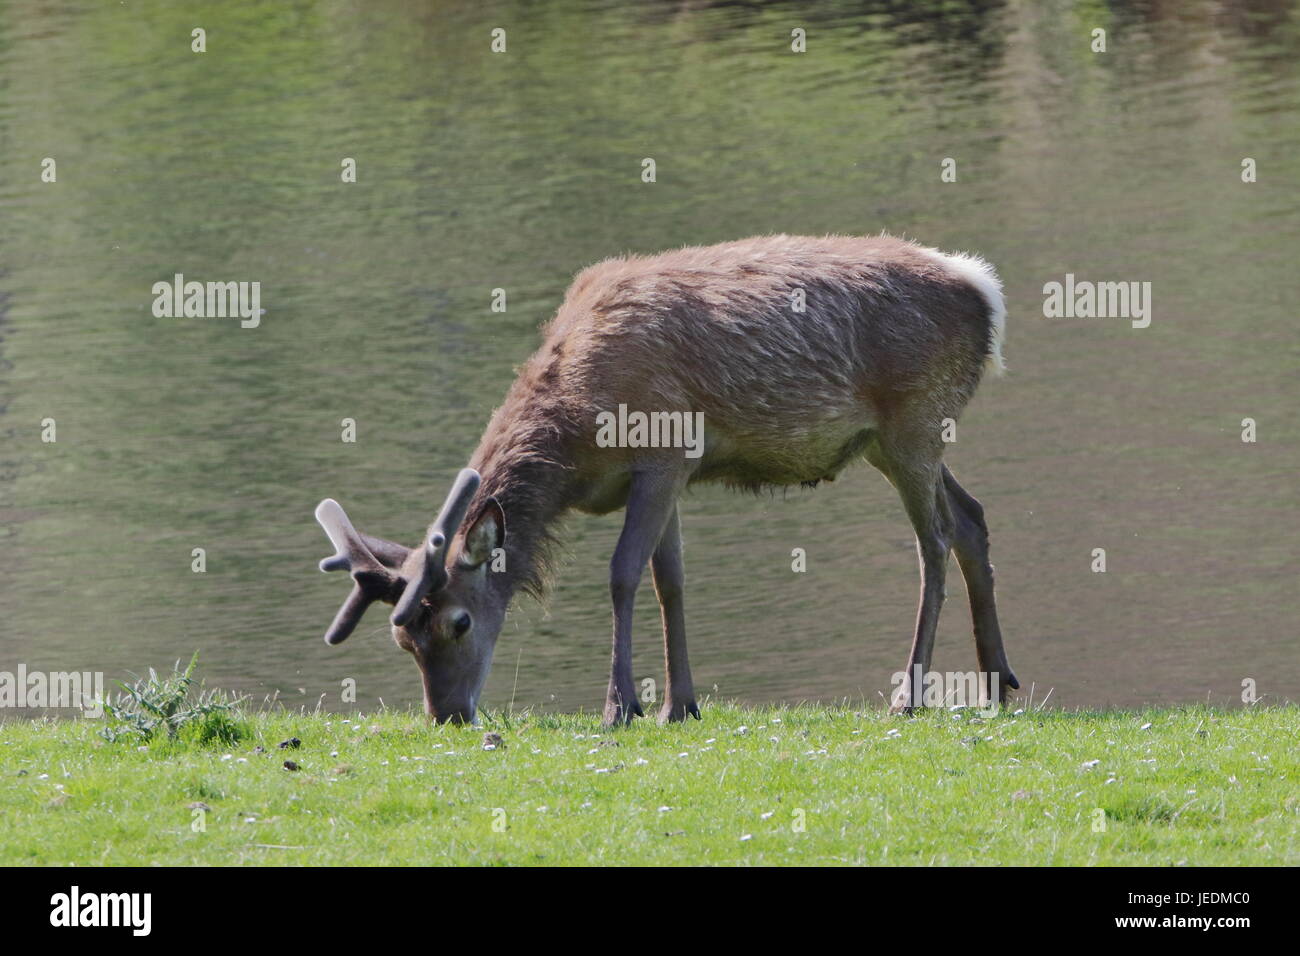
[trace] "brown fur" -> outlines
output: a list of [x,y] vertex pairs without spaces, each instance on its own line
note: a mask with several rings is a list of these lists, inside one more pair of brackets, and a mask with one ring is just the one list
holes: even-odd
[[[949,551],[956,550],[970,594],[978,657],[992,695],[1019,686],[1006,663],[996,616],[983,510],[942,464],[942,422],[960,416],[989,361],[1000,366],[1002,303],[997,279],[986,266],[892,238],[766,236],[719,245],[607,260],[581,272],[488,426],[470,464],[482,481],[448,553],[447,575],[424,575],[426,553],[358,535],[333,501],[317,512],[341,552],[322,566],[352,569],[357,588],[326,637],[333,644],[347,637],[370,601],[403,599],[393,619],[395,641],[415,656],[424,678],[426,710],[440,721],[472,719],[507,607],[518,589],[541,597],[554,567],[558,521],[571,508],[601,514],[626,506],[624,528],[611,563],[610,588],[616,626],[605,722],[622,723],[641,712],[630,672],[633,601],[644,569],[650,563],[663,613],[667,675],[661,720],[698,716],[686,651],[683,568],[676,500],[689,483],[712,480],[752,491],[831,480],[852,461],[864,456],[896,486],[914,528],[922,564],[922,597],[909,666],[928,669]],[[703,456],[691,459],[681,448],[600,448],[597,417],[622,405],[630,411],[704,414]],[[910,709],[921,685],[909,683],[894,700],[895,709]],[[494,547],[505,549],[505,572],[486,570]],[[806,297],[804,312],[793,307],[798,291]]]
[[[612,473],[627,472],[649,458],[692,468],[689,482],[715,480],[747,491],[828,480],[864,451],[870,432],[906,408],[924,405],[923,424],[937,435],[943,418],[958,416],[979,382],[989,347],[988,308],[973,290],[910,242],[888,237],[795,237],[780,235],[603,261],[578,273],[555,317],[544,328],[544,345],[526,362],[470,461],[485,479],[471,514],[492,494],[501,501],[510,523],[510,559],[519,558],[521,587],[539,597],[554,566],[554,521],[569,507],[603,513],[623,504],[617,488],[607,497]],[[615,410],[621,402],[636,410],[703,411],[709,448],[698,462],[684,461],[680,449],[611,449],[595,447],[596,413]],[[807,311],[794,313],[790,296],[802,287]]]

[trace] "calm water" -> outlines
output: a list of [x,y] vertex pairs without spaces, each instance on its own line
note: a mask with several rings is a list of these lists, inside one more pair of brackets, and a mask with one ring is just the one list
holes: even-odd
[[[964,418],[947,460],[989,513],[1006,645],[1026,690],[1066,706],[1237,699],[1246,677],[1275,699],[1298,697],[1296,267],[1300,238],[1300,14],[1288,3],[775,4],[266,2],[227,4],[61,2],[0,8],[0,670],[142,670],[200,651],[211,683],[310,703],[355,677],[361,707],[417,703],[418,673],[373,615],[341,648],[320,641],[347,583],[315,569],[329,548],[311,513],[321,497],[336,496],[364,530],[412,543],[419,536],[576,270],[607,255],[775,232],[903,233],[932,245],[977,250],[1000,267],[1010,306],[1007,378],[987,382]],[[698,690],[749,701],[878,699],[907,655],[918,583],[912,536],[893,491],[865,464],[818,491],[757,499],[698,489],[684,502],[691,656]],[[572,519],[570,561],[546,611],[525,602],[506,624],[485,704],[597,709],[608,670],[607,562],[620,524],[614,517]],[[178,272],[195,279],[260,281],[263,322],[153,318],[151,285]],[[1043,318],[1043,285],[1070,272],[1082,279],[1152,282],[1153,320]],[[954,565],[935,660],[941,670],[975,666],[963,587]],[[638,612],[637,677],[663,675],[656,606],[647,586]],[[489,53],[490,29],[507,28],[507,53]],[[357,159],[358,183],[340,183],[341,158]],[[793,546],[808,550],[808,573],[791,573]],[[1108,52],[1089,51],[1092,28],[1108,30]],[[790,52],[791,28],[807,30],[807,53]],[[1257,160],[1258,183],[1241,182],[1242,157]],[[939,182],[944,157],[957,159],[957,183]],[[190,52],[193,27],[207,29],[207,53]],[[639,181],[643,157],[657,160],[657,183]],[[40,182],[42,158],[57,160],[57,183]],[[357,443],[340,442],[342,418],[357,420]],[[1242,418],[1257,420],[1258,442],[1240,441]],[[1093,548],[1106,548],[1108,572],[1090,572]],[[508,290],[508,312],[489,310],[495,287]],[[206,549],[207,573],[191,573],[194,547]],[[41,442],[42,419],[56,419],[57,442]]]

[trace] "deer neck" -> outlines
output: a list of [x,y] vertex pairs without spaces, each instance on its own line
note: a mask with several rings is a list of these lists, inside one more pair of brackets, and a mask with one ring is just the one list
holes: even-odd
[[494,568],[493,580],[510,596],[520,589],[540,600],[544,598],[552,576],[560,520],[575,502],[574,471],[560,448],[539,449],[526,440],[489,442],[486,437],[470,463],[483,477],[474,510],[492,497],[496,498],[505,516],[504,567]]

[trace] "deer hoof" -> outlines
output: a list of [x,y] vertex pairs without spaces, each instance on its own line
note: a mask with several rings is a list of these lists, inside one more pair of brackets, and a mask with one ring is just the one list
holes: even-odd
[[[999,675],[997,693],[998,706],[1003,707],[1008,706],[1013,697],[1012,691],[1020,689],[1020,682],[1009,670]],[[987,690],[981,690],[981,705],[984,705],[988,698]]]
[[693,700],[682,702],[675,702],[670,700],[665,702],[658,715],[658,721],[660,725],[677,722],[683,722],[687,716],[691,716],[698,720],[702,720],[697,703]]
[[605,706],[602,724],[603,729],[611,729],[616,727],[630,725],[634,717],[644,716],[643,710],[637,700],[633,697],[629,703],[625,704],[613,699],[607,701]]

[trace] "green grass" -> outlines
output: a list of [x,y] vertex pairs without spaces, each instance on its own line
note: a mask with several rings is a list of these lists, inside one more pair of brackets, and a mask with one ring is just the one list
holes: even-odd
[[[1205,708],[1100,713],[1041,711],[983,719],[966,712],[931,711],[909,719],[843,708],[746,709],[716,704],[704,709],[704,721],[661,728],[646,720],[619,732],[601,732],[595,716],[488,716],[482,729],[429,726],[420,714],[310,715],[271,711],[243,717],[244,738],[232,746],[166,738],[110,743],[98,735],[99,721],[11,721],[0,724],[0,864],[917,864],[1300,864],[1300,710],[1289,706],[1224,711]],[[504,747],[483,749],[485,730],[502,735]],[[276,747],[289,736],[302,739],[296,751]],[[1093,831],[1098,809],[1105,811],[1105,832]]]

